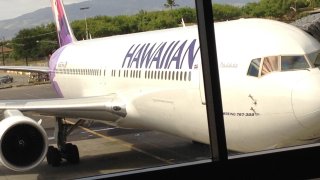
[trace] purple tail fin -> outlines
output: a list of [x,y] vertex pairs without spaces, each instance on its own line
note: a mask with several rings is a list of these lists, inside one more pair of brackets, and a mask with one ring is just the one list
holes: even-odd
[[51,0],[51,4],[53,13],[55,20],[57,31],[60,47],[73,42],[77,40],[76,39],[70,26],[65,12],[64,7],[62,0]]

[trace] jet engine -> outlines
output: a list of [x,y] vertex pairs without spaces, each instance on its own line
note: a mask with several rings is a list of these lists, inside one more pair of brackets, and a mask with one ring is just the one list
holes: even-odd
[[34,168],[42,162],[46,155],[48,147],[48,140],[47,135],[43,127],[38,123],[28,117],[24,116],[20,111],[16,110],[7,110],[3,112],[5,119],[0,122],[0,160],[4,166],[15,171],[25,171]]

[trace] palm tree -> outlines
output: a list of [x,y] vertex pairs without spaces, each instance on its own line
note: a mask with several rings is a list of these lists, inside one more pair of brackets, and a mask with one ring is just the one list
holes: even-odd
[[167,8],[168,8],[170,7],[171,11],[174,6],[179,6],[179,4],[177,4],[176,5],[175,0],[168,0],[166,1],[168,2],[163,5]]
[[307,0],[308,3],[309,1],[309,7],[313,8],[311,9],[314,10],[315,3],[314,0]]

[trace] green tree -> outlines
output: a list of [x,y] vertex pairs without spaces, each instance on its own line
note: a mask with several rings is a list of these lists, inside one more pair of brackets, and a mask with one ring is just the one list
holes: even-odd
[[294,1],[296,0],[260,0],[259,2],[253,3],[249,3],[244,6],[242,10],[243,10],[245,16],[254,17],[272,17],[279,18],[283,16],[290,11],[291,11],[290,8]]
[[34,28],[27,29],[23,29],[19,31],[16,37],[12,39],[11,44],[12,49],[13,47],[14,53],[16,58],[26,58],[26,64],[29,58],[36,59],[40,57],[44,57],[49,55],[53,51],[58,48],[58,45],[56,37],[56,33],[54,24],[48,24],[50,25],[42,26],[38,26]]
[[238,7],[230,5],[218,4],[214,4],[213,7],[213,13],[215,21],[228,20],[230,20],[238,18],[242,15],[242,12],[240,7]]
[[171,13],[176,23],[179,24],[181,23],[181,18],[183,18],[184,22],[187,23],[195,23],[197,22],[196,11],[194,8],[186,7],[184,8],[175,9],[174,11],[171,12]]
[[[181,22],[181,18],[184,18],[184,21],[190,23],[196,23],[196,11],[192,8],[180,8],[169,11],[161,11],[149,12],[141,10],[138,14],[130,16],[117,16],[113,17],[105,16],[98,16],[87,19],[88,25],[90,27],[90,31],[89,31],[93,38],[103,37],[121,34],[125,34],[167,28],[178,27]],[[53,51],[58,48],[54,41],[57,41],[56,34],[55,25],[53,24],[38,26],[34,28],[21,30],[12,41],[12,44],[14,51],[13,55],[17,58],[35,59],[39,57],[48,56]],[[79,40],[85,39],[85,20],[77,20],[70,23],[76,38]]]
[[170,8],[172,10],[173,7],[178,6],[180,5],[178,4],[177,3],[176,5],[175,0],[167,0],[167,2],[163,5],[167,8]]

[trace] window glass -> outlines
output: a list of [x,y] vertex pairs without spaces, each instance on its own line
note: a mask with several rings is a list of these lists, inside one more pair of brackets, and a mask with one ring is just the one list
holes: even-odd
[[[227,146],[230,156],[252,152],[272,150],[300,145],[310,144],[319,141],[313,141],[320,137],[319,110],[320,104],[316,97],[320,84],[320,47],[319,42],[306,31],[308,23],[303,21],[307,19],[314,22],[310,28],[315,27],[316,18],[308,16],[295,25],[279,17],[277,21],[263,19],[270,17],[258,18],[245,18],[238,20],[230,20],[226,23],[221,23],[221,27],[215,26],[215,30],[219,70],[224,118],[227,141]],[[249,3],[244,7],[258,10]],[[257,7],[262,7],[262,1],[257,1]],[[208,64],[202,64],[204,69]],[[271,5],[274,1],[268,1]],[[196,76],[192,72],[192,78]]]
[[252,60],[249,67],[247,75],[248,74],[249,76],[253,76],[257,77],[259,76],[259,72],[261,60],[261,58],[257,58],[257,59]]
[[[58,54],[53,54],[49,65],[57,63],[61,66],[56,72],[69,74],[51,77],[53,84],[45,84],[37,86],[26,86],[28,93],[18,92],[19,96],[9,96],[0,82],[0,100],[39,98],[45,101],[33,101],[40,104],[41,112],[22,112],[22,114],[42,123],[37,125],[42,126],[46,132],[45,139],[49,142],[48,157],[36,167],[29,171],[21,173],[6,170],[0,161],[0,177],[7,179],[74,179],[102,174],[170,165],[179,166],[180,163],[211,161],[211,157],[206,105],[202,100],[204,96],[200,89],[204,87],[200,75],[200,69],[193,69],[199,65],[201,58],[196,15],[194,1],[176,1],[176,6],[173,1],[146,2],[146,6],[141,11],[134,13],[132,3],[139,6],[140,2],[129,0],[125,9],[117,10],[118,14],[111,18],[107,11],[102,11],[103,6],[109,7],[114,6],[107,1],[99,2],[93,0],[81,5],[88,6],[79,8],[76,2],[81,0],[73,0],[64,14],[62,6],[58,11],[63,21],[54,21],[48,26],[37,20],[38,26],[29,28],[26,33],[19,36],[5,37],[4,44],[12,40],[27,43],[31,50],[19,57],[18,61],[24,63],[26,59],[33,63],[42,57],[48,64],[47,54],[52,51]],[[77,45],[65,46],[60,49],[60,44],[69,38],[57,39],[54,26],[55,22],[64,24],[59,29],[67,28],[65,14],[69,17],[78,15],[77,26],[74,30]],[[42,39],[52,39],[55,43],[49,42],[40,44],[35,42]],[[191,71],[194,72],[194,82],[188,83],[182,81],[191,81]],[[76,166],[77,157],[78,151],[80,156],[80,164]],[[71,8],[77,8],[79,12],[67,12]],[[51,9],[45,9],[48,14],[52,13]],[[97,14],[96,9],[100,9],[102,14]],[[4,13],[0,11],[0,21]],[[115,5],[114,10],[122,7]],[[58,145],[57,141],[61,142],[63,146]],[[186,25],[187,28],[177,28]],[[13,52],[20,50],[13,48]],[[144,31],[153,31],[145,34]],[[130,33],[137,33],[132,35],[126,35]],[[0,8],[4,4],[0,2]],[[18,5],[14,7],[24,7]],[[64,32],[59,35],[64,36]],[[108,59],[107,55],[113,59]],[[14,58],[9,61],[14,62]]]
[[309,68],[309,66],[304,56],[281,56],[281,71],[287,71],[291,70],[304,69]]
[[316,67],[319,67],[320,65],[320,52],[318,51],[314,52],[309,54],[307,54],[307,58],[309,59],[310,63]]
[[274,71],[279,71],[279,70],[278,66],[279,68],[278,56],[269,56],[271,57],[267,57],[263,58],[263,64],[261,72],[261,76],[262,76]]

